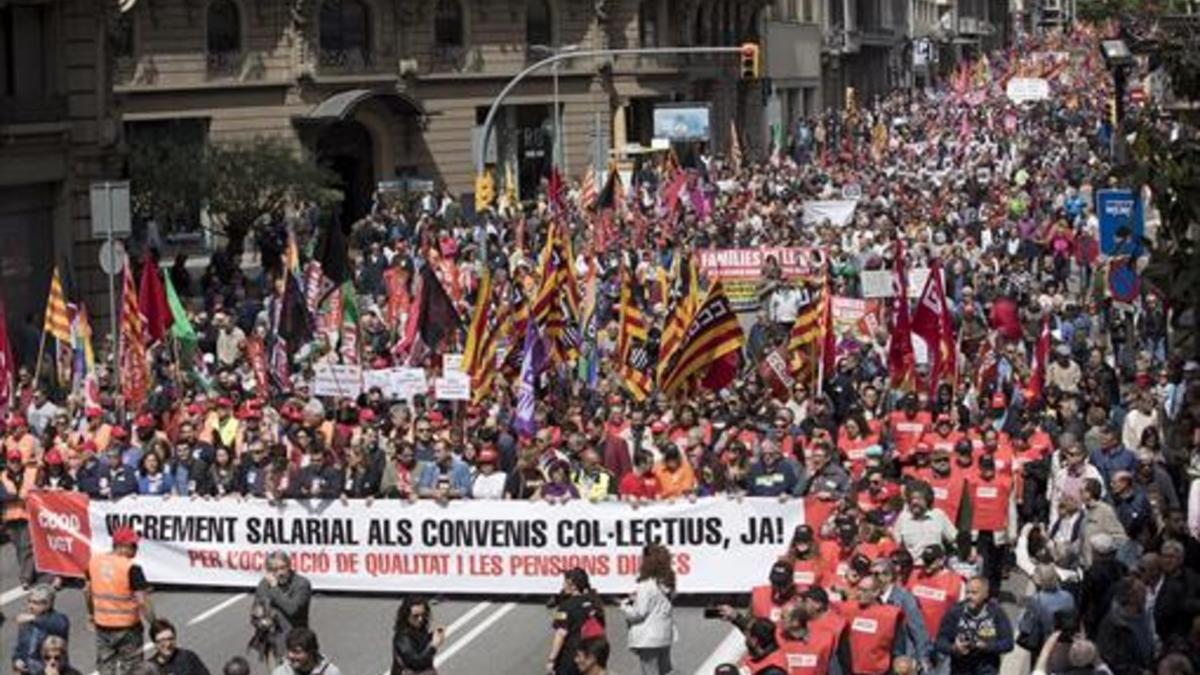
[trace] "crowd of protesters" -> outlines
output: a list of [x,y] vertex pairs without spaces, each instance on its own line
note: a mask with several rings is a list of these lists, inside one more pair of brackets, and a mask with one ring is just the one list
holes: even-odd
[[[26,587],[37,583],[23,498],[32,490],[77,490],[102,501],[144,494],[192,498],[326,499],[661,500],[738,494],[803,500],[806,519],[779,560],[763,560],[763,581],[746,606],[721,605],[712,612],[744,630],[748,653],[741,672],[940,673],[991,675],[1018,644],[1040,672],[1196,673],[1200,659],[1200,364],[1169,349],[1169,310],[1149,287],[1131,302],[1115,301],[1101,283],[1095,191],[1111,183],[1107,94],[1093,30],[1027,42],[1021,53],[979,61],[938,91],[907,91],[798,122],[768,162],[694,156],[683,200],[664,211],[665,168],[643,163],[617,210],[622,227],[606,228],[582,206],[587,188],[551,186],[521,213],[489,214],[469,225],[452,199],[380,205],[351,231],[346,274],[361,303],[353,361],[370,367],[437,364],[397,349],[422,270],[432,269],[466,326],[485,270],[497,307],[537,294],[540,245],[559,224],[573,236],[579,279],[595,274],[595,334],[579,326],[581,350],[598,356],[599,373],[577,377],[573,363],[544,372],[529,434],[514,427],[519,379],[501,367],[488,395],[464,405],[422,396],[396,402],[374,388],[355,398],[317,397],[306,378],[316,366],[352,358],[338,344],[340,324],[286,350],[265,393],[246,345],[279,332],[281,264],[245,272],[220,255],[203,279],[192,279],[182,264],[169,271],[198,339],[188,350],[151,346],[151,386],[137,407],[112,395],[119,369],[100,361],[93,396],[63,395],[25,363],[1,429],[6,465],[0,479],[4,523]],[[839,334],[831,369],[781,392],[759,367],[764,357],[788,342],[790,326],[765,309],[750,321],[738,376],[718,391],[698,390],[686,398],[632,396],[615,368],[622,268],[634,275],[652,356],[673,303],[670,276],[684,250],[781,246],[822,248],[828,256],[830,293],[859,298],[863,271],[889,269],[902,241],[909,269],[939,261],[960,350],[953,374],[931,387],[921,366],[903,388],[889,374],[887,329],[861,339]],[[309,589],[275,556],[255,602],[264,651],[316,655],[285,672],[309,673],[321,663],[315,635],[306,629]],[[599,603],[580,569],[566,576],[547,672],[601,673],[609,657]],[[648,568],[622,608],[643,673],[671,672],[670,554]],[[30,596],[12,663],[21,672],[47,672],[68,635],[65,619],[53,612],[53,587],[39,584]],[[413,598],[397,614],[393,673],[428,671],[443,637],[428,629],[429,605]],[[1019,107],[1003,98],[1003,82],[1037,52],[1069,54],[1056,69],[1053,99]],[[853,219],[843,227],[802,222],[803,203],[838,196],[851,184],[861,192]],[[1015,622],[998,604],[1013,574],[1032,582]],[[1051,334],[1041,387],[1030,386],[1043,325]],[[759,294],[765,307],[790,283],[768,268]],[[302,248],[323,238],[300,218],[290,225]],[[174,641],[171,623],[153,623],[154,643]],[[287,247],[262,237],[264,261]],[[519,334],[504,347],[519,353]]]

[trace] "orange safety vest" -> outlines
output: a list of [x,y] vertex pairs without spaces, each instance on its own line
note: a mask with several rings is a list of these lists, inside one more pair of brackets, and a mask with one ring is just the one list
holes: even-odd
[[909,590],[916,599],[930,638],[935,639],[942,620],[949,608],[959,601],[963,584],[962,577],[956,572],[947,569],[943,569],[931,576],[915,575],[911,577],[908,586]]
[[804,520],[803,522],[809,524],[815,532],[819,532],[822,526],[837,508],[839,503],[838,499],[822,499],[814,495],[810,495],[803,498]]
[[93,607],[95,625],[102,628],[117,629],[134,627],[139,624],[139,604],[130,583],[130,570],[133,565],[132,559],[112,553],[92,555],[89,564],[89,581]]
[[831,607],[821,614],[809,619],[807,626],[811,633],[816,634],[820,633],[828,637],[835,652],[846,629],[846,619],[837,611]]
[[797,596],[790,598],[781,605],[774,602],[771,585],[762,585],[752,588],[751,607],[751,615],[756,618],[767,619],[778,624],[782,618],[783,610],[795,600]]
[[997,474],[989,482],[977,476],[971,487],[972,511],[972,530],[996,532],[1003,531],[1007,528],[1008,520],[1008,507],[1011,488],[1011,481],[1006,477]]
[[0,480],[3,484],[4,492],[11,497],[17,497],[9,501],[4,501],[2,517],[3,522],[28,521],[28,513],[26,509],[26,495],[35,488],[36,472],[27,468],[22,471],[20,486],[15,483],[7,470],[0,472]]
[[883,675],[889,671],[898,622],[901,616],[901,610],[895,606],[880,604],[873,604],[868,607],[861,607],[856,601],[844,605],[842,610],[849,623],[849,628],[851,671],[857,675]]
[[784,653],[787,665],[786,670],[790,675],[823,675],[828,672],[829,664],[833,654],[835,642],[834,637],[822,632],[815,632],[810,629],[805,640],[799,640],[789,639],[781,633],[778,637],[779,651]]

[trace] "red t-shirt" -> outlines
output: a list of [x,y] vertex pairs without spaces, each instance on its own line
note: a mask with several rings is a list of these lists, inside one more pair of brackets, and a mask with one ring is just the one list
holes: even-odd
[[657,477],[651,473],[644,476],[630,471],[620,479],[618,486],[618,492],[620,496],[627,496],[648,499],[657,499],[661,493],[661,485]]

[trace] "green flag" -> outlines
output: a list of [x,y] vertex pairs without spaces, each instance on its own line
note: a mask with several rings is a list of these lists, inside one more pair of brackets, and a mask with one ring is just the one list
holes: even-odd
[[171,335],[181,342],[194,343],[198,342],[198,337],[188,319],[182,304],[174,288],[169,274],[164,274],[166,294],[169,308],[171,312],[173,321],[170,331]]

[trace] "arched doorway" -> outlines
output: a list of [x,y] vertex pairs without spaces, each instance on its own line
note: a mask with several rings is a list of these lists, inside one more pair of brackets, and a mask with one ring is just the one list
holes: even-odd
[[353,120],[341,120],[326,126],[322,129],[317,142],[317,157],[320,164],[333,172],[339,177],[344,196],[340,214],[343,226],[347,226],[366,215],[370,210],[372,197],[375,187],[375,175],[373,141],[371,134],[363,124]]

